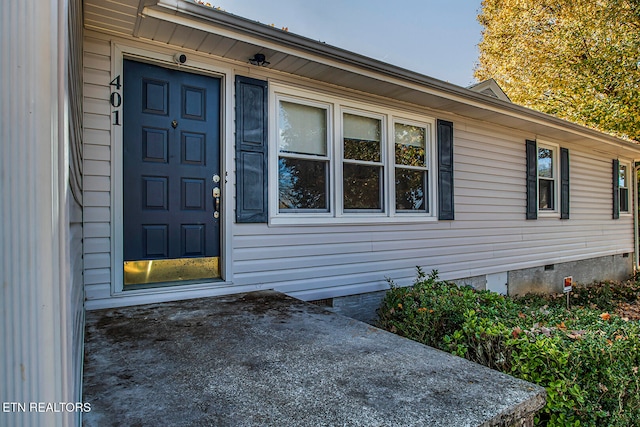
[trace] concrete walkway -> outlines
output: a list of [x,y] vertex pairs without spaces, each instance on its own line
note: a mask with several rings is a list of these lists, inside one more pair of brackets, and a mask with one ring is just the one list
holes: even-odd
[[544,403],[544,389],[367,325],[272,291],[266,291],[228,296],[87,312],[84,376],[84,401],[91,403],[92,410],[84,415],[84,426],[447,426],[523,426]]

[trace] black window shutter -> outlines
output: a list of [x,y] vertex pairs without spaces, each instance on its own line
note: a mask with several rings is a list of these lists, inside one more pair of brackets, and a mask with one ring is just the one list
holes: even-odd
[[537,145],[536,141],[526,140],[526,219],[537,219],[538,206],[537,181]]
[[267,118],[268,104],[268,82],[240,76],[236,76],[235,86],[236,152],[236,223],[263,223],[268,221],[268,176],[267,172],[268,142],[268,122]]
[[565,148],[560,148],[560,176],[561,180],[560,197],[561,219],[569,219],[569,150]]
[[454,220],[454,204],[453,155],[453,123],[448,121],[438,120],[437,125],[438,170],[438,218],[441,220]]
[[619,160],[615,159],[613,161],[613,169],[612,173],[613,181],[613,219],[619,219],[620,210],[619,197]]

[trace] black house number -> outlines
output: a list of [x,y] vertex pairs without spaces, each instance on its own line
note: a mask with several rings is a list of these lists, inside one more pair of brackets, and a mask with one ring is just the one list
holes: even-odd
[[110,86],[113,86],[115,89],[111,92],[110,97],[110,104],[114,109],[112,112],[113,116],[113,120],[112,124],[117,126],[121,126],[120,115],[120,108],[122,104],[122,96],[120,92],[122,86],[121,81],[121,77],[122,76],[118,75],[110,82]]

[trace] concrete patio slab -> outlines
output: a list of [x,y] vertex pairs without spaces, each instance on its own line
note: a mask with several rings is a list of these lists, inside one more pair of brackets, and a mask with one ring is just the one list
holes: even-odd
[[84,426],[404,426],[521,426],[530,424],[533,414],[544,405],[544,389],[434,349],[272,291],[266,291],[219,297],[87,312],[84,373],[84,401],[91,403],[91,412],[84,414]]

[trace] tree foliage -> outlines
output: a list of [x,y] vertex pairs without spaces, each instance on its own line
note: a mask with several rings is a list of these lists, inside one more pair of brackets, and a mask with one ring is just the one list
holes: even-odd
[[513,102],[612,134],[640,141],[640,0],[482,0],[482,10],[478,18],[483,27],[483,39],[479,45],[480,57],[474,76],[480,80],[494,78]]

